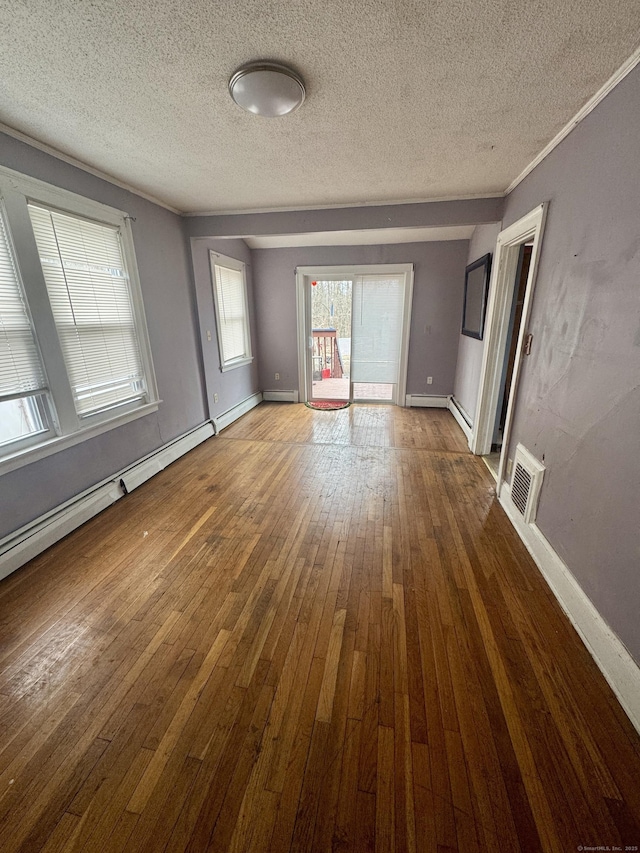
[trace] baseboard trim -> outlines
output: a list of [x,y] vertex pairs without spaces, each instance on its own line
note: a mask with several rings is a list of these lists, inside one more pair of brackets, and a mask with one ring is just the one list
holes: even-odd
[[467,419],[466,414],[460,405],[455,399],[454,397],[450,397],[448,407],[453,416],[465,435],[469,443],[471,441],[472,433],[472,424]]
[[450,397],[447,395],[414,395],[406,394],[405,406],[410,407],[420,407],[443,408],[448,408]]
[[263,395],[260,391],[251,395],[244,400],[225,412],[221,415],[213,419],[213,423],[216,434],[231,424],[243,415],[261,403],[263,399]]
[[285,390],[281,391],[277,390],[273,390],[269,391],[263,391],[263,401],[269,401],[286,402],[299,403],[299,394],[297,390]]
[[536,525],[527,525],[511,503],[507,489],[503,487],[499,500],[507,515],[563,609],[609,684],[636,730],[640,733],[640,669],[622,642],[607,624],[576,580],[571,572]]
[[60,505],[22,528],[0,542],[0,579],[5,577],[114,503],[127,493],[214,434],[211,422],[206,422],[124,469]]

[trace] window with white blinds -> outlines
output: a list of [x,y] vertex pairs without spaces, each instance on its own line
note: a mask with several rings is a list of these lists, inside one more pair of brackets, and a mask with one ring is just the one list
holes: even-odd
[[123,212],[0,166],[0,475],[157,410],[159,404],[139,282],[130,216]]
[[240,262],[222,257],[212,252],[210,258],[214,291],[218,340],[222,371],[251,361],[250,332],[248,318],[244,265]]
[[46,381],[45,374],[35,338],[32,325],[13,256],[4,217],[0,210],[0,401],[4,401],[31,396],[46,390]]
[[29,203],[28,207],[50,302],[78,415],[84,416],[144,397],[146,393],[145,378],[127,272],[123,256],[118,228]]

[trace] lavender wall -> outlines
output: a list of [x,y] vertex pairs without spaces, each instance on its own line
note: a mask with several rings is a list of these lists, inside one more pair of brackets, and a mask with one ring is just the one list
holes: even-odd
[[[454,386],[454,397],[469,417],[473,425],[475,417],[479,387],[481,367],[484,347],[484,342],[468,336],[459,334],[457,365]],[[467,264],[471,263],[488,253],[494,254],[498,234],[501,228],[500,223],[476,226],[469,247]]]
[[[414,286],[408,369],[407,394],[452,394],[457,354],[458,336],[468,241],[452,241],[372,246],[315,247],[254,250],[255,301],[259,332],[260,385],[265,390],[289,390],[298,388],[295,272],[296,266],[369,264],[415,263]],[[426,385],[427,374],[433,376],[433,385]],[[281,373],[279,383],[274,380],[275,372]]]
[[157,412],[0,477],[0,538],[202,422],[206,417],[201,365],[196,328],[196,310],[190,273],[188,247],[180,217],[137,196],[5,135],[0,135],[0,162],[5,166],[128,212],[135,217],[133,233],[156,376],[162,402]]
[[534,343],[532,355],[523,362],[510,454],[520,441],[548,466],[536,522],[614,631],[640,663],[640,499],[640,237],[640,68],[636,68],[507,198],[504,219],[506,227],[544,200],[550,201],[530,325]]
[[[256,357],[258,348],[253,295],[254,291],[251,252],[243,240],[231,239],[198,238],[191,240],[192,261],[198,308],[200,333],[206,388],[210,417],[214,418],[227,411],[254,393],[260,390]],[[221,372],[215,316],[209,254],[210,250],[242,261],[245,265],[252,343],[253,362],[226,372]],[[218,403],[214,399],[214,394],[218,394]],[[211,340],[208,339],[207,331],[211,333]]]

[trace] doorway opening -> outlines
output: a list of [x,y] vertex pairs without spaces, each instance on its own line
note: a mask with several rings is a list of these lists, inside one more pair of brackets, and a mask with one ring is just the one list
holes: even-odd
[[487,313],[486,342],[483,355],[477,412],[470,448],[475,454],[482,455],[496,478],[498,496],[507,472],[507,456],[518,382],[523,355],[530,353],[531,338],[526,329],[532,303],[536,272],[547,205],[543,204],[499,234],[493,268],[494,276],[491,284]]
[[301,400],[310,402],[329,401],[405,403],[408,334],[412,289],[412,264],[390,267],[379,265],[374,267],[298,268],[297,273],[299,365]]
[[530,242],[520,245],[517,269],[513,284],[508,330],[505,345],[499,392],[490,453],[484,457],[487,464],[491,471],[497,476],[505,429],[508,403],[513,379],[518,339],[519,341],[526,290],[534,242]]

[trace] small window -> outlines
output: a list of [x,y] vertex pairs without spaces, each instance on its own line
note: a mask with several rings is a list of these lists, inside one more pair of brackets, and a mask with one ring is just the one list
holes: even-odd
[[252,359],[244,263],[210,252],[218,341],[220,354],[221,370],[225,371],[250,362]]

